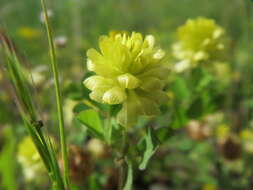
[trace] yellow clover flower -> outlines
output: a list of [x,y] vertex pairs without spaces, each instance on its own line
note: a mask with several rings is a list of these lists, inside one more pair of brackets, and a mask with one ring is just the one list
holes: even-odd
[[205,184],[204,186],[203,184],[202,190],[217,190],[217,186],[212,184]]
[[46,168],[45,168],[41,159],[31,138],[32,137],[27,136],[25,137],[24,137],[18,146],[18,152],[17,157],[18,161],[21,165],[23,170],[24,176],[27,181],[31,181],[36,180],[38,175],[43,176],[45,176],[46,172]]
[[22,27],[17,30],[17,34],[21,37],[25,38],[26,39],[34,39],[38,38],[41,34],[41,31],[37,29],[29,27]]
[[99,42],[99,46],[101,53],[92,48],[87,51],[88,62],[87,63],[88,70],[95,72],[97,74],[88,78],[84,82],[85,86],[92,91],[90,94],[90,98],[98,102],[108,104],[122,104],[122,108],[117,115],[117,120],[121,125],[126,126],[132,125],[136,122],[138,115],[154,116],[160,113],[159,106],[169,99],[164,91],[163,93],[164,81],[168,75],[168,70],[163,61],[165,54],[163,50],[155,46],[155,38],[151,35],[147,35],[145,38],[139,33],[134,32],[130,35],[123,33],[114,33],[107,36],[100,37]]
[[240,133],[239,135],[242,140],[253,140],[253,131],[249,129],[243,129]]
[[253,131],[249,129],[244,129],[240,132],[239,136],[242,141],[243,147],[245,151],[251,154],[253,154]]
[[177,35],[178,42],[173,45],[173,54],[177,60],[181,61],[176,65],[176,69],[180,71],[189,68],[189,67],[198,65],[198,63],[205,61],[223,61],[226,55],[225,50],[225,40],[224,36],[225,32],[223,28],[216,24],[214,20],[201,17],[196,18],[198,19],[189,19],[185,24],[178,28]]
[[222,125],[217,126],[216,133],[217,138],[221,140],[223,140],[227,137],[228,137],[231,131],[230,127],[229,126],[225,124],[220,124]]

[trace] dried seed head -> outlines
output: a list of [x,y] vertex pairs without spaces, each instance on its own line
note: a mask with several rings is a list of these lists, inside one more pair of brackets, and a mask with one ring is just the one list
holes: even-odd
[[54,43],[56,47],[60,48],[64,48],[66,45],[68,40],[66,36],[58,36],[54,38]]
[[228,136],[224,141],[219,143],[219,149],[221,153],[224,157],[225,159],[230,160],[232,161],[237,159],[240,158],[241,154],[241,146],[240,142],[236,137],[232,136]]
[[[80,147],[73,145],[71,145],[69,149],[69,163],[70,177],[73,182],[78,184],[79,183],[84,183],[84,182],[91,173],[93,169],[94,165],[94,164],[89,153]],[[60,159],[60,164],[62,170],[63,167],[63,163],[62,159]]]
[[90,152],[93,157],[97,159],[102,158],[104,158],[108,156],[109,152],[109,148],[105,143],[98,139],[92,138],[94,139],[89,140],[89,142],[87,144],[87,151]]
[[212,130],[208,124],[200,121],[193,120],[189,122],[186,127],[187,133],[191,139],[192,138],[194,140],[204,140],[211,136]]
[[[40,19],[41,23],[45,23],[45,16],[43,10],[40,14]],[[52,10],[48,9],[47,12],[47,14],[49,18],[53,16],[54,14]]]

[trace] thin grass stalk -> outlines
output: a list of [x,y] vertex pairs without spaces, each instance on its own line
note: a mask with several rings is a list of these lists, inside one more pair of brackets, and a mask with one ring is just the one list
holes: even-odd
[[65,133],[64,120],[63,113],[62,98],[60,89],[59,76],[58,68],[56,58],[56,54],[54,45],[53,40],[52,30],[49,21],[45,0],[41,0],[41,3],[44,14],[46,27],[49,45],[51,62],[52,69],[54,77],[54,82],[56,94],[57,108],[59,122],[60,138],[61,148],[63,161],[64,179],[65,185],[68,190],[69,184],[69,171],[68,166],[69,168],[68,159],[68,153],[66,140]]
[[35,146],[48,172],[51,181],[56,190],[65,190],[64,185],[59,168],[56,157],[56,153],[52,147],[49,143],[45,141],[44,133],[41,129],[42,125],[40,121],[37,120],[37,116],[31,95],[28,86],[28,82],[22,70],[22,68],[18,58],[12,46],[8,46],[5,39],[4,40],[0,34],[0,39],[3,48],[7,72],[11,82],[12,82],[16,95],[17,103],[20,113],[29,134],[32,139]]
[[37,149],[43,162],[46,167],[51,181],[52,181],[53,187],[58,190],[65,190],[64,184],[63,182],[59,168],[56,157],[54,156],[56,155],[54,150],[50,143],[46,142],[44,136],[45,135],[40,135],[36,129],[36,125],[33,125],[27,121],[25,121],[26,128],[27,128]]

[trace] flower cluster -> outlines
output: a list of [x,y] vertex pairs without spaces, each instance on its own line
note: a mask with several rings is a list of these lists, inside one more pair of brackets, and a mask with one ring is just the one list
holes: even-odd
[[168,69],[163,63],[165,54],[163,50],[155,46],[155,38],[151,35],[147,35],[145,38],[139,33],[134,32],[130,35],[123,33],[118,33],[100,37],[99,41],[100,53],[94,49],[89,49],[87,52],[88,59],[87,64],[88,70],[95,72],[97,74],[87,78],[84,82],[85,86],[92,91],[90,94],[90,98],[98,102],[108,104],[122,104],[122,108],[117,115],[117,120],[121,125],[126,126],[132,125],[136,122],[138,115],[154,116],[160,113],[159,107],[162,103],[166,102],[168,97],[164,91],[163,93],[164,81],[168,75]]
[[225,32],[223,28],[216,24],[214,20],[200,17],[194,20],[192,19],[187,20],[187,22],[182,26],[178,28],[177,35],[178,42],[173,45],[173,54],[176,59],[180,60],[175,69],[179,71],[182,71],[190,67],[197,66],[201,62],[205,62],[222,61],[226,58],[225,48],[225,44],[226,40],[224,36]]

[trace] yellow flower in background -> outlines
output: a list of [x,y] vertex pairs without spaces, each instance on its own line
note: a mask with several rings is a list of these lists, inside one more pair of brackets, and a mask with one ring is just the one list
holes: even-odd
[[74,113],[73,111],[74,107],[79,103],[77,101],[70,99],[66,99],[64,102],[63,111],[64,109],[64,115],[65,121],[67,125],[71,125],[72,121],[74,117]]
[[216,134],[217,138],[222,140],[229,136],[230,132],[230,128],[229,126],[225,124],[222,124],[218,126],[216,130]]
[[190,67],[198,65],[198,63],[202,62],[213,61],[221,61],[225,60],[226,55],[225,50],[225,40],[224,36],[225,32],[223,28],[216,24],[214,20],[201,17],[196,18],[198,19],[188,19],[185,24],[178,28],[177,35],[178,42],[173,45],[173,53],[174,57],[180,61],[176,66],[175,66],[177,70],[182,71]]
[[21,37],[27,39],[35,39],[41,36],[41,31],[37,29],[29,27],[22,27],[17,30],[17,34]]
[[212,72],[217,79],[224,84],[229,84],[233,78],[233,75],[232,70],[229,64],[228,63],[216,62],[214,64],[213,62]]
[[[37,151],[35,146],[31,138],[32,137],[26,136],[28,137],[24,137],[18,146],[18,152],[17,157],[18,161],[21,165],[23,170],[24,176],[27,181],[32,181],[36,179],[39,179],[38,176],[45,176],[46,174],[46,168],[45,168],[38,152]],[[44,177],[39,177],[42,178]]]
[[220,112],[214,112],[216,113],[209,114],[204,117],[204,121],[213,128],[214,127],[215,127],[224,121],[224,113]]
[[239,135],[241,140],[242,140],[243,147],[245,151],[251,154],[253,154],[253,131],[249,129],[245,129],[241,131]]
[[27,77],[28,75],[27,79],[31,85],[36,85],[34,86],[38,87],[44,84],[46,81],[47,80],[46,73],[48,71],[48,67],[44,65],[40,65],[36,66],[36,67],[32,69],[26,68],[22,68],[22,70]]
[[241,131],[239,135],[242,140],[252,140],[253,142],[253,131],[248,129],[245,129]]
[[203,184],[202,190],[217,190],[217,189],[216,185],[210,184],[205,184],[204,186]]
[[88,59],[87,64],[88,70],[93,71],[97,74],[88,78],[84,82],[85,86],[92,91],[90,94],[90,98],[98,102],[108,104],[122,104],[122,108],[117,115],[117,120],[121,125],[126,126],[132,125],[136,122],[138,115],[154,116],[160,113],[159,106],[168,100],[167,94],[163,91],[164,81],[168,76],[168,70],[163,61],[165,54],[163,50],[155,46],[155,38],[151,35],[147,35],[145,38],[139,33],[134,32],[130,35],[123,33],[113,33],[108,36],[101,36],[99,42],[100,52],[94,49],[88,49],[87,54]]
[[0,83],[3,79],[3,74],[0,69]]

